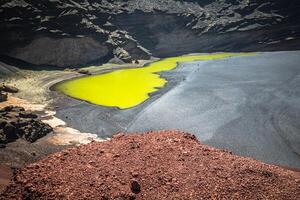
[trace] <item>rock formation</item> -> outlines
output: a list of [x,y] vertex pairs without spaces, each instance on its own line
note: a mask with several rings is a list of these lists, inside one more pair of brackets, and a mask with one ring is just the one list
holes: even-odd
[[22,138],[30,142],[34,142],[38,139],[46,135],[51,132],[52,132],[52,128],[48,125],[44,123],[39,119],[37,115],[31,112],[27,111],[21,107],[8,106],[0,110],[0,143],[2,147],[5,147],[5,144],[12,142],[20,138]]
[[0,84],[0,90],[1,92],[12,93],[18,93],[19,91],[19,89],[13,86],[7,85],[3,83],[2,84],[1,86]]
[[[8,97],[8,94],[6,93],[15,93],[19,92],[19,89],[13,86],[5,85],[7,84],[2,83],[2,85],[0,85],[0,102],[6,101]],[[4,73],[7,75],[9,74]],[[11,71],[10,71],[11,73],[13,72]],[[0,71],[1,73],[1,68]]]
[[36,1],[22,0],[3,0],[0,4],[0,60],[7,62],[7,58],[16,62],[21,60],[31,64],[65,67],[79,66],[91,63],[98,63],[105,62],[113,58],[117,58],[127,62],[140,59],[147,59],[151,56],[164,57],[194,52],[237,51],[288,50],[299,49],[300,37],[300,18],[299,14],[300,0],[220,0],[216,1],[210,0],[126,0],[111,1],[105,0],[100,1],[92,0],[69,0],[65,1],[59,0]]

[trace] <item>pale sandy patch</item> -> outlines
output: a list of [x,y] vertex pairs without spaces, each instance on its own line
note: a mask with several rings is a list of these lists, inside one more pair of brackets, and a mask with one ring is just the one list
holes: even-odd
[[47,110],[45,105],[39,104],[33,104],[26,100],[15,97],[11,95],[9,95],[7,101],[3,102],[0,103],[0,108],[13,105],[14,106],[19,106],[23,107],[27,110],[34,111],[42,111],[46,114],[40,116],[43,122],[48,124],[53,128],[54,132],[55,133],[51,134],[47,137],[47,141],[53,144],[58,145],[71,145],[69,144],[75,145],[86,144],[92,141],[103,141],[104,139],[99,138],[96,134],[88,133],[83,133],[77,130],[70,127],[67,127],[66,123],[62,120],[56,117],[55,116],[56,112],[51,110]]
[[4,102],[0,102],[0,108],[2,108],[8,106],[18,106],[23,107],[27,110],[36,111],[43,111],[45,109],[45,105],[39,104],[33,104],[26,100],[15,97],[10,94],[8,94],[8,100]]

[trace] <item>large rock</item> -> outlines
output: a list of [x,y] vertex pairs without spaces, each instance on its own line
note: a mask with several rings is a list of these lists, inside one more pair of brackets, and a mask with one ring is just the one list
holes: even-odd
[[40,122],[42,121],[36,120],[31,120],[29,124],[28,122],[28,125],[24,126],[20,129],[21,134],[23,134],[23,138],[28,141],[30,142],[34,142],[39,139],[45,136],[49,133],[52,132],[52,128],[47,124]]
[[22,138],[30,142],[34,142],[39,139],[43,137],[52,131],[52,129],[49,125],[44,123],[39,119],[37,115],[28,111],[21,107],[7,106],[0,110],[0,144],[4,144],[15,141],[19,138]]
[[3,133],[5,136],[6,142],[10,142],[14,141],[19,138],[18,133],[18,131],[16,127],[11,123],[6,123],[3,128]]
[[19,91],[19,89],[15,87],[10,85],[3,84],[1,85],[0,86],[0,91],[10,93],[18,93]]
[[2,93],[0,90],[0,102],[3,102],[7,100],[8,96],[6,93]]

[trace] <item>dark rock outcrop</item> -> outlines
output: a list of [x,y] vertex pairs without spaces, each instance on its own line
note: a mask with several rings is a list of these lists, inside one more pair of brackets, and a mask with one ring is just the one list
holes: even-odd
[[21,107],[8,106],[0,110],[0,144],[4,144],[15,141],[19,138],[22,138],[30,142],[34,142],[44,136],[51,132],[52,132],[52,128],[47,124],[43,123],[36,114],[30,112]]
[[0,102],[2,102],[6,101],[8,97],[7,93],[2,93],[2,91],[0,91]]
[[92,0],[57,0],[53,1],[3,0],[0,4],[0,60],[7,57],[25,61],[37,65],[53,65],[61,67],[71,67],[94,63],[105,62],[113,58],[117,58],[127,62],[140,59],[147,59],[152,55],[159,57],[164,57],[194,52],[233,51],[293,50],[299,49],[300,39],[300,0],[221,0],[217,1],[207,0],[146,0],[112,1],[104,0],[100,1]]
[[91,72],[87,71],[89,70],[80,69],[76,71],[78,72],[78,73],[87,75],[91,75]]
[[[19,89],[13,86],[7,85],[3,83],[0,86],[0,102],[3,102],[7,100],[8,96],[7,92],[8,93],[15,93],[19,92]],[[1,72],[1,68],[0,70]],[[6,75],[8,75],[7,73]]]
[[13,86],[8,85],[4,84],[3,84],[1,85],[0,86],[0,90],[1,92],[14,93],[18,93],[19,91],[19,89]]

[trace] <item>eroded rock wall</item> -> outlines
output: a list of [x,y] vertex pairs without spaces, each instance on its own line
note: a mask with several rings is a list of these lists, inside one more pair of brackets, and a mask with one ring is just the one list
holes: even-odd
[[290,50],[299,49],[300,39],[300,1],[294,0],[287,1],[281,0],[203,0],[199,1],[193,0],[139,0],[119,1],[73,0],[62,1],[58,0],[35,1],[23,0],[3,0],[0,4],[0,59],[6,56],[15,59],[19,59],[35,65],[53,65],[61,67],[74,67],[88,64],[105,62],[114,57],[129,63],[137,59],[149,59],[151,55],[158,57],[165,57],[194,52],[239,51]]

